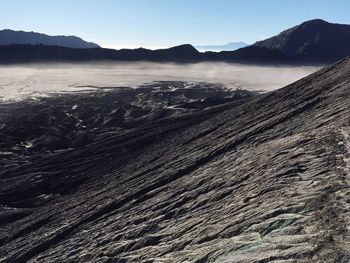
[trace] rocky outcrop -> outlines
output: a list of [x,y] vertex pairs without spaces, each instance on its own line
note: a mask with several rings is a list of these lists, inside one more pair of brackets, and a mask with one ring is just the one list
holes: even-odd
[[243,103],[236,101],[197,112],[149,121],[124,132],[108,132],[81,147],[74,147],[25,157],[14,166],[4,167],[0,173],[0,244],[0,262],[271,262],[347,262],[350,258],[349,214],[350,82],[350,58],[324,69],[282,89],[250,99]]

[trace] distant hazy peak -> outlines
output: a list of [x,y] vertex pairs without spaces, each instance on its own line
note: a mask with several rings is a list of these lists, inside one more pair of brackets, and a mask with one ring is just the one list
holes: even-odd
[[201,45],[195,46],[198,50],[207,51],[231,51],[248,46],[248,44],[244,42],[231,42],[226,44],[220,45]]

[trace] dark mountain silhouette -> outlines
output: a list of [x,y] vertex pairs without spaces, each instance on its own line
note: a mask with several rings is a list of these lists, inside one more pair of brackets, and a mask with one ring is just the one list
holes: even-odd
[[276,63],[291,62],[292,60],[287,56],[283,54],[279,51],[266,48],[262,47],[248,46],[249,47],[242,48],[235,51],[210,52],[202,53],[202,60],[226,61],[230,62],[231,61],[237,62],[266,63]]
[[131,60],[138,60],[161,61],[165,60],[176,61],[197,61],[201,59],[201,53],[197,50],[190,44],[186,44],[177,46],[166,49],[150,50],[142,48],[136,49],[123,49],[112,52],[112,56],[114,59]]
[[[0,193],[0,261],[7,262],[247,262],[350,262],[349,246],[350,136],[350,58],[323,69],[299,81],[277,91],[234,101],[202,110],[163,118],[151,118],[127,130],[120,130],[120,116],[137,115],[139,111],[118,104],[123,92],[117,96],[107,93],[76,96],[70,97],[66,95],[30,101],[1,105],[1,148]],[[160,97],[146,91],[158,101]],[[11,142],[17,138],[19,143],[14,146]]]
[[210,51],[231,51],[248,46],[248,44],[243,42],[232,42],[222,45],[200,45],[194,47],[199,50]]
[[250,63],[276,63],[280,64],[299,63],[330,63],[350,55],[350,25],[343,25],[333,24],[320,20],[312,20],[287,30],[276,36],[266,40],[258,42],[253,45],[233,51],[211,52],[207,52],[201,53],[192,46],[188,44],[183,45],[166,49],[154,50],[150,50],[142,48],[136,49],[125,49],[117,50],[100,48],[82,49],[73,49],[64,47],[41,45],[18,45],[0,46],[0,62],[27,61],[66,61],[73,60],[77,61],[96,60],[112,60],[135,61],[143,60],[148,61],[174,61],[183,62],[206,61],[220,61]]
[[183,45],[174,47],[167,49],[151,50],[142,48],[136,49],[125,49],[117,50],[101,48],[85,49],[75,49],[55,46],[35,45],[12,45],[8,46],[0,46],[0,62],[33,61],[66,61],[107,60],[138,61],[142,60],[151,61],[199,61],[202,59],[201,54],[192,45]]
[[6,29],[0,31],[0,45],[24,44],[36,45],[40,44],[44,45],[53,46],[57,46],[73,48],[97,48],[100,47],[96,44],[91,42],[87,42],[80,38],[75,36],[51,36],[39,33],[34,32],[16,31]]
[[254,46],[259,47],[263,47],[279,51],[286,55],[298,57],[301,59],[327,61],[334,61],[350,55],[350,25],[329,23],[319,19],[303,22],[302,24],[289,29],[282,32],[278,35],[262,41],[255,43]]
[[183,62],[218,61],[252,63],[284,63],[295,62],[295,58],[294,60],[278,51],[265,48],[252,46],[235,51],[209,52],[201,53],[192,46],[187,44],[167,49],[151,50],[142,48],[134,49],[125,49],[117,50],[101,48],[87,49],[74,49],[56,46],[32,45],[20,45],[0,46],[0,63],[17,62],[57,61],[84,61],[105,60],[128,61],[149,61],[162,62],[166,61]]

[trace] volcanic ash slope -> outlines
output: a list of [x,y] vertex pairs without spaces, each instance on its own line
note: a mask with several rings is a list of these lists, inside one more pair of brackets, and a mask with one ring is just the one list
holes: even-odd
[[123,134],[109,134],[79,149],[71,149],[48,157],[40,156],[18,166],[1,172],[0,193],[1,210],[0,247],[0,262],[270,262],[348,262],[350,258],[349,224],[350,220],[350,59],[346,59],[311,75],[291,85],[271,93],[259,96],[243,104],[234,103],[198,114],[152,122]]

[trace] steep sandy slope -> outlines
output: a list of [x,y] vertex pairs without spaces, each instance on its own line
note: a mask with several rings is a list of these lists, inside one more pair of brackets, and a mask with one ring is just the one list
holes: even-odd
[[242,104],[234,103],[199,113],[152,123],[122,135],[110,133],[81,149],[69,149],[51,156],[38,156],[16,167],[1,171],[0,194],[1,207],[0,262],[235,262],[348,262],[350,258],[349,236],[350,208],[349,168],[350,164],[350,58],[320,71],[292,85]]

